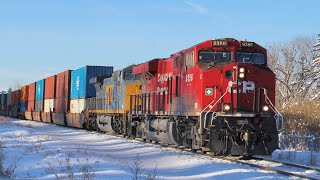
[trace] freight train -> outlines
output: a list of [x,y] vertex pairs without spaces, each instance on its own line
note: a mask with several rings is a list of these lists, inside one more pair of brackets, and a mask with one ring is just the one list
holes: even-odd
[[132,65],[120,70],[114,71],[112,66],[87,66],[73,71],[69,70],[24,86],[19,90],[1,94],[1,115],[23,118],[29,120],[39,121],[115,134],[122,134],[130,138],[140,138],[146,141],[151,141],[180,146],[203,152],[211,152],[216,155],[238,155],[247,156],[269,154],[278,148],[278,135],[283,129],[283,119],[280,113],[275,109],[275,75],[267,64],[267,50],[254,42],[240,41],[230,38],[208,40],[173,54],[168,58],[158,58],[136,65]]

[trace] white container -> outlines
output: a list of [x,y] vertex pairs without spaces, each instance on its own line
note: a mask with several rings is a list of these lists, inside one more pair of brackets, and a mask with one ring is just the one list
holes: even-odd
[[85,99],[73,99],[72,101],[71,99],[70,106],[70,112],[73,113],[80,113],[84,110],[86,106],[86,102]]
[[44,112],[54,112],[55,99],[45,99],[44,104]]

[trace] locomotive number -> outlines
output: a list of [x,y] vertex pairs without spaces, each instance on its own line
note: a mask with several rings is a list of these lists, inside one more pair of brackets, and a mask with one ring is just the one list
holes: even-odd
[[212,43],[213,46],[227,46],[228,45],[227,41],[217,40],[213,40]]
[[254,42],[242,42],[241,45],[243,47],[253,47],[254,46]]
[[193,80],[193,74],[186,74],[186,82],[192,82]]

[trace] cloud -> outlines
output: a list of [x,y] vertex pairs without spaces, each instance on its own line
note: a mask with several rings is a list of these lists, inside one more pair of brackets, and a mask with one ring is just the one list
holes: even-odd
[[188,1],[183,2],[190,7],[192,11],[192,12],[196,12],[197,13],[202,14],[204,15],[209,13],[208,9],[200,4],[198,4]]

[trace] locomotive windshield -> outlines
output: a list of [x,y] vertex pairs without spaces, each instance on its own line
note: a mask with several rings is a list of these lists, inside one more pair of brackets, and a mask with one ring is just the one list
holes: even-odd
[[203,63],[207,63],[216,62],[214,63],[226,62],[231,61],[231,52],[229,51],[223,51],[205,50],[200,50],[198,54],[198,62]]
[[260,53],[255,53],[241,52],[237,52],[236,54],[236,58],[237,62],[249,63],[256,64],[265,64],[265,58],[264,54]]

